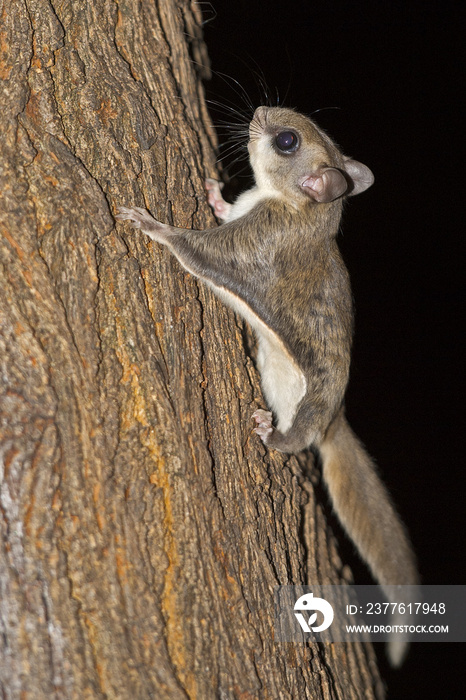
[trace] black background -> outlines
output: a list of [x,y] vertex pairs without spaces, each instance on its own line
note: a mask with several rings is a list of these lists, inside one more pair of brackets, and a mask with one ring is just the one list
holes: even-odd
[[[376,177],[373,188],[348,202],[339,243],[351,275],[356,307],[356,334],[347,406],[350,423],[374,456],[411,535],[424,584],[464,584],[466,570],[463,546],[466,521],[463,473],[463,342],[460,290],[463,268],[463,221],[464,161],[461,157],[465,124],[460,112],[464,98],[465,64],[461,59],[465,20],[461,2],[345,2],[341,0],[270,3],[239,0],[203,4],[205,35],[213,70],[232,79],[216,74],[206,86],[209,98],[238,108],[248,122],[252,114],[234,80],[241,84],[255,106],[264,103],[264,80],[274,101],[277,89],[282,103],[311,115],[335,139],[345,153],[369,165]],[[402,669],[394,672],[387,667],[381,646],[378,650],[389,698],[423,700],[464,696],[462,664],[466,647],[455,644],[414,644]],[[371,582],[339,532],[343,560],[351,562],[357,583]],[[245,162],[226,168],[234,188],[244,189],[249,181],[239,174]],[[212,110],[215,123],[226,117]],[[227,120],[238,122],[232,114]]]

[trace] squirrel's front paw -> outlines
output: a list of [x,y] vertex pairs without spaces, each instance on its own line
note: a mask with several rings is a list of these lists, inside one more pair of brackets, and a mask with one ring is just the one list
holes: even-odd
[[160,242],[164,242],[164,238],[170,230],[171,227],[154,219],[146,209],[138,207],[131,208],[121,207],[117,207],[118,213],[115,218],[122,221],[126,220],[130,222],[133,227],[139,229],[144,233],[154,240]]
[[221,195],[221,189],[223,185],[214,179],[208,178],[205,182],[207,193],[208,202],[213,210],[216,217],[222,221],[226,221],[232,205],[226,202]]
[[117,207],[118,214],[116,216],[117,219],[130,221],[135,228],[143,228],[144,224],[149,224],[158,223],[149,213],[146,209],[138,207],[131,208],[121,207]]

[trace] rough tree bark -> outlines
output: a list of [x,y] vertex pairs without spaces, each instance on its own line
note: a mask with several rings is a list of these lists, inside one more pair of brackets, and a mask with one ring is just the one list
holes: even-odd
[[205,176],[215,176],[212,127],[207,116],[200,79],[190,58],[203,56],[198,3],[172,0],[12,0],[0,4],[0,37],[2,93],[0,123],[0,364],[0,520],[2,535],[0,558],[1,698],[162,698],[370,698],[384,695],[370,646],[277,645],[273,640],[273,588],[280,584],[313,582],[339,583],[343,569],[321,507],[295,459],[267,452],[251,430],[251,412],[263,404],[253,363],[244,353],[241,323],[181,268],[168,252],[112,219],[116,204],[148,206],[157,218],[188,228],[214,224],[202,187]]

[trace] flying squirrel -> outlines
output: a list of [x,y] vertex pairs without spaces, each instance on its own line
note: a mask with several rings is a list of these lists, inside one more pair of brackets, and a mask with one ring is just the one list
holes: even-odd
[[[291,109],[261,106],[256,110],[249,126],[248,152],[256,184],[230,205],[223,200],[218,181],[206,180],[208,200],[222,225],[202,231],[181,229],[156,221],[145,209],[119,207],[118,219],[127,220],[156,242],[166,245],[185,269],[210,286],[221,299],[250,324],[258,340],[257,362],[264,396],[269,409],[254,412],[255,431],[268,448],[291,454],[311,447],[320,454],[323,477],[337,515],[390,602],[394,602],[393,585],[418,585],[418,575],[414,556],[404,528],[371,459],[344,416],[344,396],[348,384],[353,327],[353,310],[349,276],[336,243],[344,198],[361,193],[372,185],[375,177],[367,166],[343,155],[326,133],[307,117]],[[401,665],[408,644],[392,639],[387,649],[392,666]]]

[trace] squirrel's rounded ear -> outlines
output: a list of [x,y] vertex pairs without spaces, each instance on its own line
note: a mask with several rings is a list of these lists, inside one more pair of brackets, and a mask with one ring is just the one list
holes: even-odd
[[344,168],[350,179],[352,186],[348,187],[347,195],[352,196],[362,192],[369,188],[374,182],[374,176],[371,170],[363,164],[349,158],[345,158],[345,163]]
[[344,194],[347,190],[349,186],[348,180],[342,172],[336,168],[326,167],[320,169],[306,177],[300,184],[304,192],[312,199],[317,202],[330,202]]

